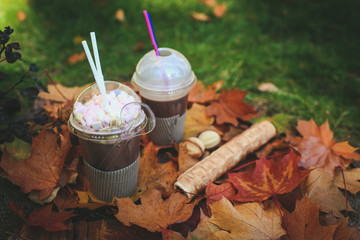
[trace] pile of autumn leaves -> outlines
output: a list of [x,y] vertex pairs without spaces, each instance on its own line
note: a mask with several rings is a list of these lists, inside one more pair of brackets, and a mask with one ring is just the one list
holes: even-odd
[[[6,178],[17,185],[35,201],[44,205],[25,216],[21,207],[11,202],[9,206],[30,225],[40,226],[49,231],[58,231],[71,229],[72,225],[64,222],[74,216],[74,208],[88,208],[92,210],[102,206],[117,207],[118,211],[114,216],[127,227],[134,224],[153,232],[161,232],[164,239],[313,239],[346,239],[358,236],[356,228],[348,228],[348,216],[351,212],[357,216],[360,206],[352,208],[346,201],[346,195],[354,196],[360,189],[360,168],[347,168],[352,161],[360,159],[354,148],[346,142],[335,142],[327,121],[319,127],[313,120],[308,121],[298,120],[295,133],[288,125],[286,113],[268,118],[278,129],[278,136],[249,156],[235,168],[214,183],[209,182],[204,194],[194,194],[193,199],[187,199],[184,194],[174,190],[173,186],[178,176],[201,159],[195,159],[188,155],[183,145],[162,147],[153,145],[146,137],[142,138],[143,151],[141,156],[137,192],[129,198],[114,198],[114,202],[106,203],[96,199],[89,191],[89,184],[85,176],[81,160],[81,148],[71,145],[70,134],[66,125],[74,98],[83,88],[66,88],[57,83],[48,87],[50,93],[41,93],[40,97],[44,103],[44,107],[53,120],[46,125],[33,140],[30,147],[20,140],[5,144],[0,164]],[[253,107],[244,102],[246,92],[234,89],[229,91],[223,90],[219,93],[224,83],[220,82],[205,87],[199,81],[189,94],[189,107],[185,127],[185,138],[195,136],[206,129],[213,129],[220,133],[223,144],[250,126],[249,120],[254,120],[258,115]],[[178,151],[176,156],[168,154],[168,161],[159,161],[159,155],[161,151],[166,153],[170,149]],[[182,224],[181,231],[174,231],[173,224]],[[211,152],[206,151],[203,158]]]

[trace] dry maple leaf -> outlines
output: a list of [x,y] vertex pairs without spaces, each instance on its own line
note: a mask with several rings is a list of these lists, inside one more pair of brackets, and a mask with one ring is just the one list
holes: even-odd
[[205,215],[201,209],[200,212],[200,220],[195,230],[189,233],[189,237],[192,239],[206,239],[211,235],[216,232],[220,230],[220,228],[213,224],[209,222],[209,220],[210,218]]
[[10,208],[20,216],[24,221],[30,225],[34,226],[38,226],[43,228],[47,231],[60,231],[67,230],[71,229],[70,226],[64,224],[64,222],[74,216],[73,211],[67,211],[63,210],[57,211],[52,211],[53,205],[51,204],[41,208],[36,209],[30,213],[27,219],[24,215],[23,210],[14,203],[10,202]]
[[53,189],[57,186],[59,177],[61,171],[66,157],[71,147],[69,130],[66,125],[62,125],[62,132],[59,134],[54,134],[50,133],[44,128],[32,141],[32,148],[31,155],[28,159],[17,161],[14,158],[10,157],[6,150],[3,153],[0,165],[6,173],[9,180],[13,183],[21,187],[22,191],[26,193],[34,190],[39,192],[39,200],[45,199],[52,193]]
[[205,87],[201,81],[197,81],[195,85],[191,90],[188,97],[188,102],[197,103],[202,103],[202,104],[210,102],[217,99],[218,97],[217,91],[222,88],[223,84],[223,80],[222,80],[210,85]]
[[221,230],[216,232],[208,237],[207,239],[241,239],[245,240],[256,239],[278,239],[286,233],[281,226],[281,217],[278,209],[275,204],[273,204],[265,210],[261,203],[257,202],[241,204],[233,206],[230,201],[224,198],[210,205],[212,216],[209,220],[209,222],[218,226]]
[[210,20],[210,17],[204,13],[200,12],[202,13],[197,12],[193,12],[192,15],[193,19],[195,19],[197,21],[206,22]]
[[236,195],[236,191],[232,184],[230,183],[224,183],[220,185],[217,185],[209,181],[206,188],[206,197],[209,204],[211,204],[222,199],[224,197],[228,199],[229,199],[235,196]]
[[258,115],[253,107],[244,102],[244,99],[247,93],[241,90],[233,89],[227,92],[224,88],[218,100],[211,102],[210,106],[206,107],[206,111],[209,116],[216,116],[216,123],[220,125],[225,123],[229,123],[235,126],[239,125],[238,124],[238,118],[244,121],[250,120]]
[[359,190],[360,192],[360,168],[352,168],[354,169],[349,169],[343,170],[344,177],[345,179],[345,183],[341,172],[336,172],[336,174],[333,179],[333,184],[338,187],[344,189],[344,182],[346,185],[346,190],[352,192],[350,193],[356,194]]
[[20,22],[24,22],[25,21],[27,17],[25,12],[23,11],[18,11],[17,14],[16,14],[19,21]]
[[310,199],[304,197],[303,199],[297,202],[295,210],[291,213],[285,211],[284,220],[284,226],[290,239],[293,240],[301,240],[324,239],[332,239],[337,225],[325,226],[320,225],[319,220],[319,206],[312,203]]
[[68,57],[67,59],[67,63],[72,64],[74,64],[80,62],[84,60],[86,56],[84,52],[79,52],[81,53],[75,53]]
[[191,217],[196,201],[191,202],[187,197],[180,193],[172,193],[168,199],[164,200],[163,199],[159,190],[154,189],[150,189],[144,193],[141,198],[141,205],[135,205],[133,201],[129,198],[116,198],[117,204],[119,211],[115,216],[118,220],[127,226],[134,224],[142,227],[152,232],[161,231],[161,227],[166,228],[170,225],[179,222],[183,222]]
[[[331,212],[337,217],[343,218],[343,216],[340,212],[340,210],[346,209],[346,201],[344,196],[338,188],[339,187],[344,189],[344,185],[342,175],[340,171],[337,171],[335,177],[331,175],[322,168],[315,168],[309,175],[304,183],[304,190],[313,203],[320,205],[320,210],[327,213]],[[354,185],[351,189],[353,191],[360,190],[360,184],[358,181],[360,178],[360,169],[356,169],[356,171],[348,170],[344,170],[345,181],[347,185]],[[352,211],[350,205],[348,205],[348,210]],[[355,177],[352,173],[358,174]],[[348,171],[350,171],[350,178],[349,176]]]
[[188,153],[187,146],[186,148],[186,143],[182,142],[179,144],[178,159],[178,166],[179,170],[178,174],[180,175],[188,169],[192,167],[194,165],[199,162],[199,159],[191,156]]
[[295,137],[290,137],[290,141],[297,149],[301,154],[301,158],[298,165],[307,169],[314,167],[320,167],[329,173],[333,175],[336,167],[346,168],[351,163],[353,159],[359,159],[359,154],[353,152],[357,149],[352,147],[346,142],[335,143],[333,139],[333,133],[330,129],[328,121],[327,121],[319,127],[312,119],[309,121],[299,120],[298,123],[297,129],[304,138],[300,139]]
[[289,154],[285,155],[281,160],[276,162],[272,159],[267,160],[265,156],[256,161],[256,165],[255,169],[252,173],[246,172],[228,173],[229,178],[228,181],[231,182],[238,191],[236,195],[232,199],[243,202],[254,201],[262,201],[268,199],[269,197],[290,192],[299,185],[302,180],[306,178],[310,172],[309,170],[302,170],[298,168],[298,162],[299,158],[292,149]]
[[214,117],[209,117],[206,113],[206,107],[202,105],[196,103],[195,102],[189,110],[188,110],[185,122],[184,137],[183,136],[184,139],[197,136],[198,134],[199,133],[213,125],[214,119]]
[[218,18],[219,18],[223,17],[227,9],[227,5],[225,4],[216,4],[213,9],[213,14]]
[[132,200],[136,201],[140,196],[144,192],[148,189],[152,188],[156,188],[160,190],[164,196],[169,196],[174,190],[174,184],[178,176],[177,169],[177,164],[172,161],[169,161],[165,163],[158,163],[157,152],[158,152],[152,142],[149,142],[145,148],[142,156],[140,159],[139,171],[138,176],[138,185],[136,193],[132,196]]
[[62,103],[66,103],[67,102],[75,99],[80,92],[90,85],[90,84],[80,87],[74,87],[70,88],[64,86],[59,83],[54,83],[56,84],[50,84],[47,86],[48,92],[40,92],[38,96],[43,99],[49,100]]
[[121,22],[124,22],[125,20],[125,13],[123,9],[118,9],[115,14],[115,19]]
[[79,203],[78,207],[81,208],[87,208],[91,210],[93,210],[100,207],[109,206],[115,206],[115,205],[112,201],[111,203],[105,202],[96,198],[90,191],[86,192],[82,191],[76,191],[77,194],[79,199]]

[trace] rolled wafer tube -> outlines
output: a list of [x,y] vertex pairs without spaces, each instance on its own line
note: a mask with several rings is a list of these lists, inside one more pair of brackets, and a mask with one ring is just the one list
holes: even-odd
[[276,135],[276,130],[272,123],[266,120],[265,120],[255,124],[213,152],[207,157],[190,168],[179,176],[174,186],[179,189],[183,190],[188,198],[192,197],[192,194],[196,194],[203,190],[207,185],[209,181],[214,181],[236,165],[241,160],[249,153],[253,152]]

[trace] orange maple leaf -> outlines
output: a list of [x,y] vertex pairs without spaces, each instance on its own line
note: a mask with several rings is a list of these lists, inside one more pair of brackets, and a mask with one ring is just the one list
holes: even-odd
[[[23,192],[27,193],[34,190],[39,192],[39,200],[47,198],[58,184],[59,177],[66,157],[71,147],[69,130],[66,125],[62,125],[62,132],[59,134],[53,134],[48,132],[45,127],[32,141],[32,147],[31,156],[27,159],[17,161],[9,155],[5,148],[0,165],[6,173],[9,180],[22,188]],[[60,143],[58,144],[58,139]]]
[[180,193],[174,193],[167,199],[164,201],[159,190],[154,189],[150,189],[144,193],[141,198],[141,205],[136,205],[128,198],[116,198],[117,204],[119,211],[115,216],[118,220],[127,226],[134,224],[147,229],[152,232],[161,231],[161,227],[166,228],[170,225],[179,222],[183,222],[191,217],[196,201],[191,202],[187,197]]
[[75,53],[68,57],[67,62],[67,63],[72,64],[74,64],[84,60],[86,56],[84,52],[79,52],[81,53]]
[[26,218],[21,208],[12,202],[10,202],[9,207],[21,217],[24,221],[30,225],[42,227],[47,231],[58,231],[69,230],[70,226],[64,224],[64,222],[74,216],[73,210],[69,211],[64,210],[56,211],[52,211],[53,205],[51,204],[41,208],[36,209],[30,213],[30,215]]
[[148,189],[152,188],[156,188],[160,190],[164,196],[169,196],[174,190],[173,186],[178,176],[177,169],[177,165],[174,161],[169,161],[165,163],[159,163],[157,155],[159,149],[150,141],[145,148],[143,154],[140,159],[139,171],[138,176],[138,184],[136,193],[131,197],[135,202],[140,196],[144,192]]
[[189,93],[188,100],[188,102],[197,103],[202,103],[202,104],[210,102],[217,99],[219,94],[215,93],[223,86],[223,80],[222,80],[210,85],[205,87],[201,81],[197,81],[197,82],[194,87],[193,87]]
[[258,115],[253,107],[244,102],[244,99],[247,93],[241,90],[233,89],[227,92],[224,88],[218,100],[211,102],[210,106],[207,107],[206,111],[209,116],[216,116],[216,123],[219,124],[229,123],[235,126],[239,125],[238,124],[238,118],[242,119],[242,120],[246,121],[250,120]]
[[225,4],[216,4],[213,9],[213,14],[218,18],[219,18],[223,17],[227,9],[227,5]]
[[312,203],[311,200],[305,197],[303,199],[297,202],[295,210],[291,213],[285,211],[284,220],[284,226],[290,239],[298,240],[319,239],[332,239],[337,225],[325,226],[320,225],[319,220],[319,206]]
[[272,159],[267,160],[264,156],[256,161],[256,165],[255,169],[252,173],[246,172],[228,173],[229,178],[228,181],[231,182],[238,191],[236,195],[232,199],[243,202],[256,201],[262,201],[268,199],[269,197],[290,192],[298,186],[302,180],[309,176],[310,170],[302,170],[298,168],[298,163],[300,156],[296,155],[292,149],[289,154],[285,155],[281,160],[276,162]]
[[310,121],[298,120],[298,124],[297,129],[303,138],[290,137],[290,141],[302,155],[298,165],[307,169],[314,167],[318,167],[322,168],[333,176],[336,167],[346,168],[354,159],[360,159],[360,155],[353,152],[358,149],[351,147],[346,140],[346,142],[335,143],[333,139],[333,133],[330,129],[328,121],[327,121],[319,127],[312,118]]

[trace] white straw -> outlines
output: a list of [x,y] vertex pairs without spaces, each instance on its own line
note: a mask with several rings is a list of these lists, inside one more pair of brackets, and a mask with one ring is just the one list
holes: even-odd
[[103,75],[102,72],[100,61],[98,50],[97,43],[96,39],[95,32],[91,32],[90,34],[92,43],[92,45],[94,53],[94,57],[97,71],[99,75]]
[[107,99],[105,86],[103,78],[101,73],[100,75],[96,68],[88,46],[86,41],[85,40],[81,42],[83,43],[82,44],[89,62],[91,68],[95,79],[101,93],[104,99],[105,105],[108,106],[108,101]]

